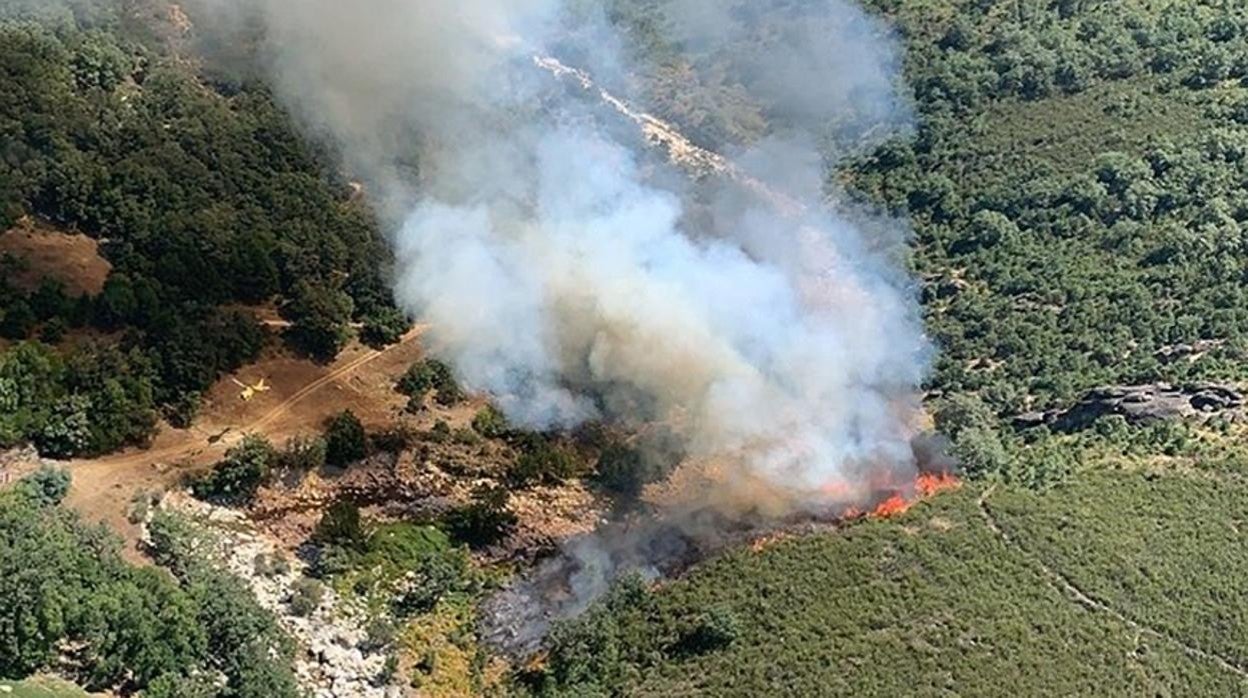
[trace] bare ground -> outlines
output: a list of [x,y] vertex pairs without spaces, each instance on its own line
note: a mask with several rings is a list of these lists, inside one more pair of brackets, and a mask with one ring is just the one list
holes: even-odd
[[93,295],[100,293],[112,266],[100,255],[97,241],[83,234],[65,232],[25,216],[12,228],[0,234],[0,256],[10,254],[25,266],[10,281],[17,287],[27,291],[34,291],[45,278],[61,282],[70,296]]
[[[325,366],[278,352],[217,382],[206,397],[203,409],[191,428],[182,430],[163,425],[147,449],[131,449],[102,458],[72,460],[73,486],[67,501],[88,519],[106,524],[125,537],[127,553],[137,560],[134,544],[138,539],[138,527],[127,519],[131,501],[142,493],[163,490],[217,460],[247,433],[260,433],[277,443],[298,434],[316,432],[327,418],[349,408],[370,428],[390,424],[406,401],[392,389],[394,381],[422,353],[418,339],[423,327],[416,327],[398,343],[380,351],[354,345],[343,352],[334,363]],[[250,384],[264,378],[272,389],[243,402],[234,379]]]

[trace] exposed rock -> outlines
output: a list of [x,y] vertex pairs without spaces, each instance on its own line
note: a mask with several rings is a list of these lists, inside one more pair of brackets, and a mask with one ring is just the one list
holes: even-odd
[[1069,409],[1024,413],[1016,416],[1013,421],[1015,427],[1023,429],[1047,425],[1056,431],[1071,432],[1082,430],[1101,417],[1108,415],[1120,415],[1132,424],[1145,424],[1160,421],[1190,418],[1205,418],[1215,415],[1240,416],[1245,400],[1243,392],[1235,386],[1218,383],[1200,383],[1178,386],[1165,383],[1156,383],[1133,386],[1110,386],[1093,389]]
[[1157,359],[1164,363],[1170,363],[1181,360],[1192,362],[1197,360],[1209,352],[1226,344],[1224,339],[1205,339],[1189,343],[1182,343],[1165,346],[1155,352]]
[[[296,677],[309,694],[321,698],[387,698],[395,694],[390,688],[378,685],[386,659],[385,648],[367,648],[365,627],[368,621],[367,609],[341,598],[331,588],[325,588],[319,605],[305,616],[294,614],[290,603],[297,585],[305,576],[306,566],[302,561],[285,553],[274,539],[256,530],[242,512],[200,502],[179,491],[165,496],[159,506],[181,512],[212,532],[214,550],[207,551],[222,567],[248,584],[259,604],[275,615],[278,621],[305,652],[295,662]],[[259,561],[283,559],[286,565],[261,565]]]
[[0,452],[0,488],[18,480],[36,471],[44,465],[60,465],[55,462],[41,458],[34,446],[27,445],[6,450]]

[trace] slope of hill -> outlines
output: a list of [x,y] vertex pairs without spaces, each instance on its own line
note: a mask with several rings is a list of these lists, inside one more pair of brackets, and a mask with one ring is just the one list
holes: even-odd
[[[1247,622],[1235,605],[1243,509],[1242,428],[1223,420],[1131,424],[1111,413],[1065,432],[1014,428],[1009,418],[1029,410],[1069,406],[1094,387],[1116,383],[1245,378],[1244,227],[1248,212],[1242,189],[1248,150],[1248,13],[1219,2],[877,2],[869,3],[895,22],[907,48],[907,77],[916,92],[917,133],[882,145],[831,175],[862,197],[911,219],[927,323],[941,349],[929,387],[938,428],[950,436],[969,478],[982,481],[895,521],[869,522],[837,536],[784,542],[761,551],[733,553],[651,593],[626,584],[590,616],[561,630],[548,666],[521,681],[540,694],[618,694],[977,695],[1008,691],[1029,695],[1237,694],[1245,689]],[[663,61],[722,78],[715,56],[690,58],[663,44],[663,2],[617,3],[644,47],[664,46]],[[654,96],[678,124],[692,98],[665,105],[662,85]]]
[[[1068,408],[1100,385],[1248,380],[1248,9],[1218,0],[868,0],[897,30],[914,99],[915,130],[887,141],[829,119],[823,146],[833,190],[911,222],[916,290],[939,353],[926,388],[937,428],[950,437],[967,483],[890,520],[863,519],[824,535],[782,538],[725,553],[657,585],[627,578],[582,617],[557,628],[546,660],[507,675],[478,643],[474,604],[518,563],[486,568],[484,550],[526,530],[516,522],[571,479],[629,507],[657,469],[609,428],[570,435],[519,433],[483,403],[462,404],[450,422],[445,408],[463,398],[444,364],[419,362],[390,390],[415,347],[391,353],[366,390],[344,389],[365,419],[339,414],[341,468],[373,451],[378,467],[424,469],[456,482],[415,504],[372,491],[358,502],[301,512],[298,543],[315,552],[309,571],[367,604],[389,659],[382,680],[437,695],[502,690],[541,695],[1078,695],[1231,695],[1248,692],[1248,614],[1244,613],[1248,503],[1242,412],[1137,422],[1109,413],[1066,427],[1013,418],[1021,413]],[[247,423],[294,435],[342,407],[309,396],[373,353],[340,352],[355,326],[372,345],[399,342],[405,324],[389,295],[390,254],[362,198],[335,169],[335,155],[302,136],[259,78],[249,46],[218,45],[220,64],[191,53],[191,19],[178,8],[154,1],[0,0],[0,230],[37,221],[92,238],[92,278],[57,284],[55,259],[0,260],[0,384],[0,448],[31,441],[46,455],[76,457],[85,487],[68,497],[58,474],[0,493],[0,673],[18,676],[56,668],[92,687],[167,696],[295,695],[291,646],[229,577],[164,549],[155,553],[175,574],[127,565],[114,541],[65,508],[74,504],[121,529],[135,528],[125,492],[177,479],[149,467],[158,456],[203,462],[226,450],[207,483],[239,505],[278,470],[295,475],[326,465],[327,440],[295,441],[283,452],[257,438],[231,450]],[[766,138],[784,124],[734,76],[755,35],[711,54],[671,36],[670,0],[611,0],[609,20],[626,29],[639,69],[620,89],[707,147],[726,152]],[[324,368],[279,358],[272,393],[243,406],[222,379],[263,354],[273,326]],[[197,432],[158,428],[161,419],[184,428],[206,404]],[[155,439],[156,451],[97,456]],[[258,322],[259,306],[282,308],[283,321]],[[100,342],[61,342],[76,327]],[[725,8],[748,14],[751,0],[724,0]],[[327,483],[316,507],[340,493]],[[25,681],[19,691],[61,690]]]
[[835,535],[779,541],[759,551],[741,550],[708,563],[685,578],[651,591],[622,587],[589,617],[558,635],[541,692],[556,694],[675,695],[996,695],[1005,686],[1018,695],[1232,695],[1248,687],[1248,620],[1235,602],[1247,560],[1240,528],[1248,501],[1245,483],[1180,472],[1103,472],[1043,494],[999,487],[968,487],[916,507],[902,518],[859,523]]

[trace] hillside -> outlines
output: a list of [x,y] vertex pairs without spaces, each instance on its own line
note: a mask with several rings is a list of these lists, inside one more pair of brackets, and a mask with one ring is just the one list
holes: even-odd
[[[783,540],[761,549],[730,553],[655,591],[620,589],[595,614],[560,636],[550,659],[549,677],[565,694],[680,695],[855,695],[863,692],[911,695],[996,695],[1005,684],[1018,695],[1084,695],[1094,686],[1098,695],[1236,695],[1244,686],[1248,624],[1232,602],[1237,568],[1248,563],[1248,557],[1227,552],[1242,547],[1243,488],[1206,474],[1103,472],[1043,494],[971,485],[893,520],[863,522],[834,535]],[[721,645],[694,641],[710,622],[729,629]]]
[[[526,678],[535,693],[641,695],[853,695],[996,695],[1006,686],[1019,695],[1234,695],[1244,691],[1246,623],[1232,601],[1236,565],[1242,565],[1242,427],[1226,414],[1201,427],[1172,421],[1130,422],[1113,413],[1069,429],[1012,425],[1018,414],[1071,406],[1102,385],[1211,380],[1236,384],[1244,379],[1244,147],[1248,147],[1245,14],[1219,3],[875,2],[906,40],[906,75],[918,104],[917,133],[885,144],[830,175],[832,179],[911,220],[926,321],[941,350],[928,386],[930,405],[973,484],[896,520],[866,522],[842,533],[729,554],[651,592],[622,589],[588,618],[564,629],[546,671]],[[667,115],[688,119],[674,103]]]
[[[1248,692],[1248,450],[1248,8],[1219,0],[778,0],[557,2],[535,16],[504,0],[356,13],[327,2],[301,6],[137,0],[0,0],[0,224],[0,693],[22,697],[92,692],[160,698],[292,698],[296,696],[1237,695]],[[557,36],[530,56],[529,21]]]

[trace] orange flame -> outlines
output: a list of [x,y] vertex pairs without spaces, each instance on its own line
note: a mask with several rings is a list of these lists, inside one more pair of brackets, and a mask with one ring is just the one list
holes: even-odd
[[929,498],[941,492],[961,487],[961,481],[951,473],[942,472],[940,473],[920,473],[915,480],[912,496],[908,497],[899,492],[895,492],[881,502],[870,512],[869,516],[879,518],[886,518],[904,513],[915,503]]
[[954,474],[946,472],[939,473],[921,473],[916,480],[916,490],[921,498],[929,498],[941,492],[959,488],[962,483]]
[[899,494],[894,494],[877,504],[870,514],[871,517],[884,518],[894,516],[903,513],[911,506],[912,502],[906,499]]

